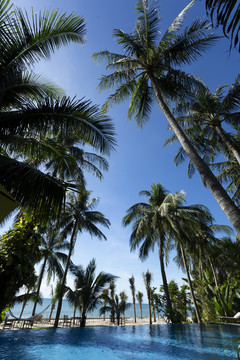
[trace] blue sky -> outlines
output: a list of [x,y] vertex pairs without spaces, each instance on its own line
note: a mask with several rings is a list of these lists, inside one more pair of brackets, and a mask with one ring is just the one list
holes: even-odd
[[[141,263],[137,253],[129,253],[129,240],[131,229],[122,227],[122,218],[129,207],[140,200],[137,194],[144,189],[150,189],[153,182],[160,183],[172,192],[183,190],[187,193],[187,204],[193,204],[200,203],[208,207],[215,218],[217,223],[230,225],[226,217],[209,191],[202,186],[198,173],[190,181],[186,174],[186,165],[176,168],[173,162],[173,158],[176,153],[177,145],[163,147],[165,139],[168,137],[167,122],[156,105],[153,109],[150,121],[142,130],[138,130],[134,121],[130,122],[126,118],[128,103],[110,109],[109,114],[115,123],[118,146],[109,159],[110,168],[101,182],[90,175],[86,176],[88,189],[93,191],[91,196],[100,196],[98,210],[102,211],[112,224],[110,230],[104,231],[108,239],[105,243],[89,238],[88,234],[80,234],[78,238],[73,258],[74,263],[86,266],[94,256],[97,262],[97,270],[110,272],[120,277],[117,283],[117,291],[126,290],[130,295],[128,279],[132,274],[136,277],[136,289],[145,293],[144,285],[142,279],[142,273],[149,269],[153,274],[153,285],[158,288],[161,283],[161,279],[157,251],[149,256],[145,262]],[[86,1],[80,0],[40,0],[16,0],[14,5],[31,10],[32,6],[35,12],[45,8],[55,8],[82,15],[85,19],[87,27],[87,43],[83,45],[72,45],[61,49],[52,56],[50,61],[43,61],[35,66],[35,72],[41,74],[47,79],[61,86],[71,97],[91,99],[94,104],[102,105],[108,94],[107,92],[99,93],[97,90],[98,80],[101,75],[106,73],[104,64],[98,65],[93,62],[91,58],[92,53],[106,49],[121,52],[112,35],[114,28],[120,28],[127,32],[131,31],[135,24],[136,15],[135,10],[136,0],[90,0]],[[219,85],[233,83],[238,73],[240,55],[234,50],[229,55],[229,41],[223,37],[216,45],[198,61],[184,70],[199,77],[214,91]],[[160,31],[164,32],[181,10],[189,3],[185,0],[162,0],[156,2],[162,19]],[[186,25],[197,17],[205,16],[205,1],[197,0],[195,5],[191,9],[186,20]],[[170,255],[167,271],[168,280],[174,279],[181,284],[183,275],[174,264]],[[47,297],[48,293],[46,286],[43,293]]]

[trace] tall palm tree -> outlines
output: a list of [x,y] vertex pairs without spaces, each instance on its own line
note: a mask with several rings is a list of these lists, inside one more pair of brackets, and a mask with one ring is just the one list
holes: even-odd
[[[116,285],[114,281],[112,281],[109,286],[109,293],[110,291],[109,297],[111,300],[111,304],[115,304],[114,303],[115,295]],[[111,308],[110,312],[111,312],[110,316],[112,324],[113,323],[115,323],[115,318],[116,312],[115,314],[115,309],[114,305],[112,305]],[[108,301],[108,300],[106,297],[104,300]]]
[[139,291],[138,291],[136,295],[136,298],[139,304],[141,316],[141,320],[142,318],[142,307],[143,297],[143,293]]
[[[82,266],[71,265],[71,271],[75,278],[75,286],[76,290],[73,292],[69,291],[66,296],[67,296],[68,300],[73,300],[75,303],[75,299],[77,296],[80,305],[82,313],[80,327],[84,327],[86,322],[87,313],[93,311],[101,302],[103,289],[112,281],[117,277],[109,273],[101,272],[96,276],[96,262],[93,258],[88,265],[85,270]],[[75,294],[76,296],[72,296]]]
[[[41,244],[40,249],[42,254],[42,258],[43,262],[40,269],[40,273],[38,279],[36,292],[37,298],[39,297],[41,285],[45,271],[47,271],[47,279],[48,285],[52,278],[54,279],[56,273],[58,278],[62,278],[63,273],[63,269],[61,263],[67,260],[67,255],[61,251],[68,249],[69,243],[66,241],[60,241],[58,237],[59,231],[58,227],[51,222],[43,229],[41,229],[42,234],[41,239]],[[36,311],[37,301],[35,301],[32,313],[32,316],[34,316]]]
[[58,324],[61,311],[62,303],[62,298],[66,281],[68,271],[72,254],[78,233],[80,233],[85,230],[92,236],[97,236],[101,241],[102,239],[106,240],[105,236],[102,232],[96,225],[99,224],[108,228],[109,228],[110,224],[109,220],[105,218],[101,212],[95,211],[93,209],[96,205],[99,199],[97,198],[89,199],[90,192],[83,189],[78,195],[74,194],[70,194],[62,219],[59,225],[63,228],[61,234],[62,238],[66,238],[70,233],[71,235],[68,255],[63,276],[61,282],[60,298],[58,302],[58,306],[55,320],[54,327],[58,327]]
[[147,258],[150,250],[153,250],[156,243],[158,244],[158,250],[164,291],[166,296],[167,306],[171,321],[174,322],[174,315],[167,282],[164,263],[164,254],[170,246],[171,241],[177,241],[181,246],[184,238],[189,239],[188,234],[198,230],[200,221],[206,226],[211,222],[212,218],[207,209],[201,205],[197,205],[185,206],[185,192],[169,193],[159,184],[156,185],[153,183],[151,191],[141,191],[139,195],[145,195],[148,199],[148,203],[137,203],[127,210],[127,215],[124,217],[123,224],[126,225],[133,223],[133,230],[130,239],[131,250],[134,250],[141,245],[139,254],[141,259]]
[[159,40],[159,17],[155,2],[150,0],[138,0],[136,10],[139,15],[134,30],[129,34],[121,30],[115,30],[114,34],[118,44],[122,46],[123,54],[118,54],[105,51],[93,54],[93,58],[97,61],[106,60],[108,69],[114,71],[109,75],[103,76],[100,81],[99,90],[116,88],[115,93],[109,96],[104,106],[104,110],[113,105],[131,97],[128,113],[129,118],[134,117],[140,127],[148,120],[153,100],[156,99],[158,104],[183,148],[198,171],[204,184],[208,187],[227,216],[237,231],[240,232],[240,211],[236,206],[205,162],[194,147],[178,123],[167,104],[168,101],[186,99],[190,97],[196,86],[201,86],[199,81],[183,72],[180,67],[186,64],[190,64],[206,51],[216,38],[213,34],[205,35],[210,26],[205,20],[197,19],[181,33],[184,18],[188,9],[193,5],[194,0],[180,13],[161,38]]
[[67,183],[62,179],[55,178],[26,163],[26,157],[38,157],[39,149],[51,158],[52,154],[57,152],[58,147],[44,143],[44,138],[51,135],[52,140],[60,130],[63,134],[75,134],[79,140],[89,144],[103,153],[108,153],[113,144],[113,128],[109,118],[101,114],[96,106],[91,105],[89,101],[71,99],[62,96],[63,92],[57,87],[41,79],[38,75],[34,74],[32,69],[35,63],[42,59],[48,59],[55,50],[72,42],[84,44],[86,30],[83,18],[74,14],[69,15],[58,10],[46,10],[36,15],[33,10],[31,18],[26,12],[14,7],[9,0],[1,0],[0,5],[0,49],[1,53],[0,66],[0,125],[1,129],[0,140],[0,184],[20,203],[33,209],[38,209],[41,214],[52,213],[60,208],[63,203],[66,191],[72,185]]
[[152,321],[151,306],[151,288],[152,274],[148,269],[147,272],[142,274],[143,276],[143,278],[146,289],[148,301],[149,311],[149,324],[152,325]]
[[129,278],[130,287],[132,295],[133,302],[134,314],[135,324],[136,322],[136,312],[135,297],[135,291],[136,293],[135,284],[135,279],[133,275],[131,276],[133,277]]
[[148,255],[150,250],[153,250],[156,243],[158,244],[158,252],[160,264],[162,278],[165,294],[167,301],[168,311],[172,314],[172,306],[168,290],[164,261],[164,254],[166,239],[167,236],[173,232],[173,226],[170,215],[172,211],[171,203],[171,199],[166,189],[162,185],[153,183],[151,191],[142,191],[138,194],[148,198],[148,203],[138,203],[129,208],[126,215],[123,220],[123,225],[126,226],[133,222],[132,233],[130,239],[130,247],[132,252],[135,249],[140,246],[139,256],[143,261]]

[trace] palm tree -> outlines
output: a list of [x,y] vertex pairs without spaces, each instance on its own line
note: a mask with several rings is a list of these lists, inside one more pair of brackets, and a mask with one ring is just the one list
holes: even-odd
[[[107,297],[109,294],[109,289],[108,288],[103,290],[103,295]],[[106,298],[105,298],[104,302],[104,306],[106,306],[107,305]],[[105,311],[104,313],[103,311],[104,320],[105,322],[106,316]]]
[[[232,126],[233,127],[238,127],[238,121],[240,106],[240,77],[238,76],[235,82],[230,88],[226,95],[224,92],[226,86],[219,86],[214,94],[207,88],[198,89],[196,96],[192,103],[184,107],[184,114],[178,117],[177,119],[184,129],[184,130],[188,137],[197,149],[207,163],[212,163],[217,155],[222,152],[225,156],[229,157],[229,153],[240,165],[240,149],[236,137],[225,131],[222,126],[224,123]],[[183,161],[186,157],[186,153],[181,148],[174,160],[177,165]],[[177,139],[175,135],[166,141],[166,143],[170,143]],[[193,165],[190,163],[189,167],[191,176]]]
[[[47,226],[43,228],[40,232],[42,232],[40,249],[42,254],[42,258],[43,262],[40,269],[40,273],[38,279],[36,293],[38,299],[43,278],[46,269],[48,274],[47,279],[48,285],[52,278],[54,279],[56,273],[58,278],[62,278],[63,273],[63,269],[61,263],[67,260],[67,255],[61,251],[68,249],[69,243],[65,241],[60,241],[58,237],[59,230],[57,226],[51,222]],[[32,316],[34,316],[36,311],[37,301],[35,301],[32,313]]]
[[239,0],[205,0],[206,6],[207,14],[211,16],[212,22],[215,17],[217,26],[221,25],[223,28],[223,32],[226,37],[230,36],[231,42],[231,46],[238,47],[238,51],[240,52],[239,31],[240,31],[239,20],[240,5]]
[[140,307],[141,318],[142,320],[142,307],[143,297],[143,293],[139,291],[138,291],[136,295],[136,297]]
[[127,214],[123,220],[123,225],[126,226],[133,222],[132,233],[130,239],[130,243],[131,251],[135,250],[142,243],[139,253],[139,257],[143,260],[148,256],[150,250],[154,250],[154,245],[158,242],[158,250],[161,272],[164,289],[169,313],[172,314],[172,306],[168,290],[167,280],[165,271],[164,258],[164,250],[166,238],[173,230],[173,225],[171,221],[171,215],[172,209],[170,196],[167,191],[162,185],[153,183],[151,191],[142,191],[138,194],[141,195],[147,196],[149,200],[148,203],[137,203],[127,210]]
[[147,272],[142,274],[143,276],[144,283],[146,288],[147,295],[149,308],[149,324],[152,325],[152,321],[151,308],[151,288],[152,274],[148,269]]
[[70,194],[63,216],[61,223],[59,224],[63,229],[61,233],[62,238],[66,238],[70,233],[71,235],[68,255],[63,276],[61,282],[60,298],[58,302],[58,306],[55,320],[54,327],[58,327],[58,324],[61,311],[62,303],[62,298],[64,291],[65,284],[72,254],[78,233],[83,231],[87,231],[91,236],[96,236],[101,240],[106,238],[102,231],[95,224],[99,224],[108,228],[109,228],[110,224],[109,220],[104,217],[104,215],[100,212],[92,210],[96,205],[99,199],[97,198],[89,199],[90,192],[83,189],[78,195],[74,194]]
[[115,30],[114,35],[123,49],[124,54],[118,54],[105,51],[93,54],[93,58],[97,61],[106,60],[108,69],[113,70],[111,74],[101,78],[99,85],[99,90],[117,88],[114,94],[110,95],[105,103],[104,111],[110,106],[131,97],[128,113],[129,118],[135,117],[139,127],[148,120],[154,97],[183,148],[198,171],[204,184],[208,187],[227,216],[237,231],[240,232],[240,211],[228,195],[208,166],[200,156],[180,126],[167,105],[167,101],[188,99],[197,86],[202,86],[199,81],[180,70],[181,65],[190,64],[200,56],[213,43],[216,38],[213,34],[205,35],[210,26],[205,20],[197,19],[181,33],[184,18],[188,9],[193,5],[194,0],[180,13],[165,33],[160,41],[158,28],[159,17],[155,2],[150,0],[138,0],[136,10],[139,15],[134,29],[129,35],[121,30]]
[[49,154],[43,151],[39,155],[38,159],[34,158],[32,161],[28,158],[28,163],[32,163],[36,166],[45,166],[46,171],[50,172],[55,177],[71,182],[82,184],[84,183],[83,171],[88,171],[95,175],[100,179],[103,177],[102,170],[108,170],[108,163],[105,158],[95,153],[85,151],[79,147],[79,139],[77,135],[70,136],[59,133],[54,140],[50,138],[44,140],[46,146],[57,148],[57,151],[54,152],[51,158],[49,158]]
[[[239,165],[237,161],[231,156],[230,156],[227,161],[223,161],[212,164],[212,168],[216,169],[217,171],[217,176],[219,180],[223,183],[226,183],[227,185],[226,189],[238,206],[240,205],[240,186],[239,169]],[[240,144],[238,139],[238,146]]]
[[[151,191],[141,191],[139,195],[144,195],[148,197],[148,203],[137,203],[127,210],[127,214],[124,218],[123,222],[125,226],[133,222],[133,230],[130,239],[131,250],[135,250],[141,244],[139,255],[141,259],[145,259],[148,255],[150,250],[153,250],[156,243],[158,243],[158,249],[163,285],[167,303],[167,312],[169,313],[171,321],[174,322],[174,315],[165,272],[164,259],[164,254],[170,246],[172,241],[180,245],[181,251],[184,251],[182,246],[184,239],[189,239],[188,234],[192,234],[200,228],[200,223],[206,227],[211,223],[212,218],[207,208],[201,205],[197,205],[185,206],[185,192],[169,193],[159,184],[156,185],[153,183]],[[184,252],[182,253],[183,261],[185,258]],[[187,273],[188,269],[185,268]]]
[[121,314],[124,314],[125,310],[130,307],[130,304],[125,302],[127,301],[125,299],[120,298],[120,302],[119,300],[119,296],[116,294],[115,293],[113,298],[108,296],[102,295],[102,299],[104,299],[107,303],[109,305],[106,305],[100,308],[100,315],[104,314],[105,312],[109,312],[114,313],[114,319],[113,323],[115,323],[115,315],[116,317],[118,327],[120,324]]
[[156,294],[155,293],[156,287],[150,289],[151,303],[152,311],[154,322],[156,322],[155,306],[154,298]]
[[[111,303],[114,304],[115,295],[116,285],[114,281],[112,281],[109,286],[109,290],[110,294],[109,298],[111,299]],[[112,323],[114,324],[115,322],[115,309],[113,305],[112,304],[110,312],[111,310],[110,318]],[[104,300],[108,301],[108,298],[104,298]]]
[[62,96],[63,92],[57,87],[43,80],[37,75],[33,73],[32,68],[36,62],[42,59],[48,59],[55,50],[72,42],[83,44],[85,40],[85,24],[83,18],[72,13],[68,15],[58,10],[54,11],[46,10],[36,15],[33,10],[31,19],[24,11],[13,7],[8,0],[3,0],[0,4],[1,17],[0,22],[0,49],[1,53],[0,68],[0,125],[1,129],[0,140],[0,183],[19,203],[32,209],[38,209],[40,214],[53,213],[61,208],[67,189],[73,187],[62,179],[46,174],[26,162],[27,157],[37,158],[40,150],[49,156],[49,160],[57,150],[57,146],[46,144],[44,140],[49,136],[53,139],[60,130],[64,134],[74,134],[80,140],[90,145],[101,152],[107,154],[113,145],[113,127],[108,118],[100,113],[97,107],[92,105],[89,101],[71,99]]
[[78,299],[78,304],[80,305],[82,313],[80,327],[85,327],[87,313],[92,311],[101,303],[103,288],[116,278],[115,276],[109,273],[101,272],[96,276],[96,262],[93,258],[88,265],[85,270],[82,266],[71,265],[71,271],[75,278],[75,291],[68,291],[66,296],[71,303],[76,304],[76,299]]
[[129,278],[130,287],[132,295],[133,302],[134,312],[134,316],[135,322],[136,324],[136,312],[135,297],[135,279],[133,275],[131,276],[133,277]]
[[[127,304],[127,302],[128,296],[127,296],[125,291],[121,291],[123,292],[120,292],[119,297],[120,295],[121,303],[124,304],[122,305]],[[125,316],[125,312],[126,308],[125,309],[123,305],[123,316]]]

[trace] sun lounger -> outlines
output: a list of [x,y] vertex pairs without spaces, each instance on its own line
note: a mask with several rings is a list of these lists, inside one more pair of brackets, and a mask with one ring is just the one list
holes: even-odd
[[240,323],[240,312],[237,313],[237,314],[232,317],[226,317],[220,316],[219,318],[224,321],[226,322],[235,323]]
[[14,327],[15,319],[9,319],[8,315],[6,316],[5,317],[3,323],[3,329],[12,329]]
[[67,316],[69,315],[64,315],[63,320],[63,326],[70,326],[71,328],[71,319]]

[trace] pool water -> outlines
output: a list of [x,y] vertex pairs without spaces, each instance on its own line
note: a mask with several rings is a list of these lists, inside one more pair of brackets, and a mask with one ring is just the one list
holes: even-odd
[[240,335],[240,330],[239,326],[223,325],[170,324],[166,325],[147,325],[116,327],[90,327],[86,328],[26,330],[13,331],[5,330],[0,333],[0,359],[3,360],[60,360],[133,360],[223,360],[237,359],[237,344],[233,344],[233,340]]

